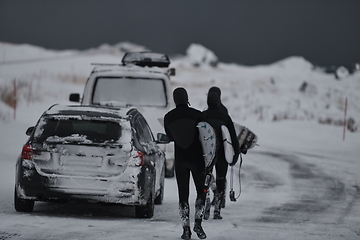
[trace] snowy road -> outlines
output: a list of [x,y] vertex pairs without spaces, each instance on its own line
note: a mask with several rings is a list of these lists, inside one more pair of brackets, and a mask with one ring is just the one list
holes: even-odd
[[[208,219],[203,225],[209,239],[360,239],[359,219],[360,211],[360,195],[359,178],[356,173],[359,163],[353,164],[353,158],[337,159],[336,154],[329,158],[329,152],[295,152],[290,148],[283,150],[268,146],[266,137],[262,145],[245,155],[241,173],[242,193],[237,202],[231,202],[227,200],[226,208],[222,210],[223,220]],[[177,191],[175,179],[166,179],[166,189],[164,203],[156,206],[154,218],[146,220],[134,218],[134,208],[118,206],[71,202],[65,204],[53,203],[36,203],[34,213],[15,213],[12,200],[13,188],[13,177],[14,162],[4,161],[4,157],[16,157],[2,155],[1,175],[4,180],[1,187],[0,224],[0,239],[144,239],[180,239],[181,230],[177,207]],[[238,163],[234,170],[235,193],[239,194],[238,175]],[[192,189],[191,202],[194,203],[194,189]],[[197,238],[193,233],[193,240]]]
[[[279,206],[271,206],[264,209],[262,216],[258,219],[260,222],[281,223],[306,223],[304,222],[325,224],[327,223],[340,224],[344,223],[344,219],[348,217],[351,212],[354,205],[360,198],[360,189],[358,185],[349,186],[341,179],[328,175],[315,163],[305,163],[300,155],[288,155],[273,153],[264,153],[269,157],[271,161],[281,161],[286,169],[289,173],[288,181],[290,189],[288,193],[294,197]],[[271,174],[266,180],[266,174],[260,174],[255,172],[255,176],[259,174],[259,179],[269,183],[269,188],[275,187],[286,179],[277,179]],[[310,156],[313,158],[321,158],[321,156]]]

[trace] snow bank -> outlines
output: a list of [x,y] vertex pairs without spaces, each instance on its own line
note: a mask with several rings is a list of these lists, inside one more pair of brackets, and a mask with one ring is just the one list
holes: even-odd
[[209,66],[216,67],[219,61],[218,60],[217,56],[210,50],[203,46],[202,45],[194,43],[190,45],[186,51],[186,59],[185,61],[196,67],[204,64]]

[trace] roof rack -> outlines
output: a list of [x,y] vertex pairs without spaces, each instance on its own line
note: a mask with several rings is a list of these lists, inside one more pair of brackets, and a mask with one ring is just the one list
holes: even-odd
[[170,61],[168,56],[165,54],[146,51],[147,52],[127,52],[124,56],[122,60],[122,64],[125,65],[129,64],[133,64],[144,67],[145,66],[152,67],[156,66],[157,67],[166,68],[170,65]]

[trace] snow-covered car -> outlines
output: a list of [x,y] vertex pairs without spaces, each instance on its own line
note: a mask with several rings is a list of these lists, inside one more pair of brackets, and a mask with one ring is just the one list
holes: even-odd
[[[79,102],[84,105],[135,107],[145,116],[151,128],[155,132],[164,132],[164,129],[159,120],[163,118],[165,114],[173,108],[171,97],[172,90],[170,84],[170,76],[175,75],[175,69],[169,67],[170,61],[167,55],[159,53],[149,52],[130,52],[125,54],[121,64],[93,63],[95,66],[90,75],[86,83],[82,97],[77,93],[70,94],[69,100],[73,102]],[[161,146],[166,154],[166,177],[174,177],[174,149],[172,144]]]
[[27,129],[26,134],[30,136],[24,146],[16,164],[16,172],[14,204],[16,210],[22,212],[32,212],[35,201],[66,200],[87,200],[93,202],[114,203],[135,206],[136,217],[147,218],[152,218],[154,210],[154,204],[161,204],[163,200],[164,190],[165,162],[165,153],[159,148],[158,143],[168,143],[166,135],[158,134],[158,140],[154,139],[153,134],[142,114],[134,108],[111,108],[79,105],[75,106],[68,106],[54,105],[44,112],[35,126]]

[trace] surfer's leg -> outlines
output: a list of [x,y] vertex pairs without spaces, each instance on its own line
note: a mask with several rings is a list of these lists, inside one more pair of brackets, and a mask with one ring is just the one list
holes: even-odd
[[191,168],[191,173],[193,178],[197,193],[197,196],[195,204],[195,221],[194,230],[199,238],[202,239],[206,238],[206,235],[201,225],[205,207],[206,193],[205,184],[204,186],[205,180],[206,173],[205,175],[204,167],[200,163],[198,166],[194,165]]
[[215,166],[216,170],[216,178],[217,194],[216,192],[214,207],[215,205],[214,214],[214,219],[222,219],[222,217],[220,214],[223,203],[225,197],[226,183],[226,177],[228,166],[228,162],[227,164],[226,160],[222,159],[219,158]]
[[202,221],[205,205],[205,198],[204,200],[205,193],[200,193],[202,194],[198,194],[197,197],[195,204],[195,221],[193,230],[195,231],[199,239],[204,239],[207,237],[202,227]]
[[177,184],[178,188],[179,206],[179,212],[182,223],[183,233],[181,237],[183,239],[191,239],[190,221],[189,217],[190,213],[190,209],[188,201],[189,195],[190,170],[186,167],[180,162],[179,161],[175,161],[175,171]]
[[175,168],[176,180],[178,188],[178,192],[179,202],[180,203],[188,202],[189,194],[190,173],[190,169],[188,168],[183,164],[179,161],[175,161]]
[[195,219],[202,219],[204,212],[206,196],[206,191],[204,183],[205,181],[205,173],[203,169],[194,167],[191,171],[194,182],[196,188],[197,194],[195,205],[196,212],[195,213]]

